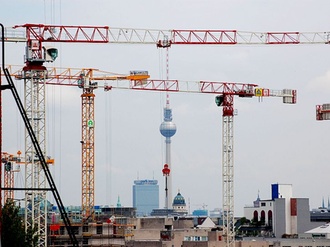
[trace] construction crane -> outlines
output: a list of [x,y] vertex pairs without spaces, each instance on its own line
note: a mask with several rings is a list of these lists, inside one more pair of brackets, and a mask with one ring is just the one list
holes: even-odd
[[[18,151],[16,155],[7,153],[8,152],[2,152],[1,155],[1,161],[3,165],[4,169],[4,190],[5,188],[4,195],[4,203],[8,200],[13,200],[14,198],[14,190],[16,189],[20,189],[15,187],[15,181],[14,174],[19,172],[21,171],[20,167],[21,165],[25,165],[26,163],[21,155],[21,151]],[[54,164],[54,160],[50,157],[46,157],[46,161],[47,165]]]
[[322,105],[316,105],[316,120],[320,121],[325,120],[330,120],[330,104],[324,104]]
[[82,117],[81,121],[82,131],[82,140],[81,138],[82,149],[82,209],[81,209],[84,220],[89,219],[94,219],[94,196],[95,192],[94,187],[94,139],[94,103],[95,95],[93,92],[98,86],[97,80],[136,80],[143,81],[149,78],[148,71],[131,71],[130,75],[124,76],[113,76],[93,77],[93,70],[91,69],[81,73],[79,78],[77,82],[79,87],[84,91],[81,96],[82,102]]
[[264,97],[283,97],[283,103],[294,104],[296,103],[296,90],[285,89],[281,91],[258,88],[255,87],[258,85],[248,84],[230,84],[228,85],[224,85],[221,95],[216,96],[216,106],[223,106],[222,137],[222,179],[223,191],[222,195],[223,209],[223,227],[224,225],[223,233],[226,242],[226,246],[234,246],[235,237],[234,220],[234,144],[233,131],[234,109],[233,105],[234,101],[234,96],[245,97],[251,97],[255,96]]
[[[105,26],[54,25],[38,24],[25,24],[21,25],[17,25],[11,28],[6,28],[4,38],[5,42],[26,42],[33,39],[43,42],[92,43],[144,44],[153,44],[161,48],[173,45],[188,45],[193,44],[202,45],[235,45],[239,44],[246,45],[258,45],[262,44],[269,45],[308,44],[329,44],[330,40],[330,32],[300,32],[296,31],[290,32],[253,32],[233,30],[226,30],[216,29],[218,30],[174,29],[173,30],[151,29],[120,28]],[[39,51],[42,51],[42,47],[38,47]],[[18,28],[24,28],[23,30]]]
[[[46,142],[44,132],[45,128],[44,105],[44,95],[45,75],[46,69],[43,65],[44,62],[53,61],[57,56],[57,49],[53,47],[46,47],[42,45],[47,42],[86,43],[107,43],[130,44],[153,44],[160,48],[167,48],[173,45],[187,45],[191,44],[198,45],[226,45],[247,44],[256,45],[264,44],[268,45],[325,44],[329,44],[329,32],[312,32],[308,33],[294,32],[243,32],[235,30],[168,30],[146,29],[118,28],[111,28],[107,26],[71,26],[55,25],[33,24],[16,25],[13,29],[7,29],[3,39],[8,42],[26,42],[27,46],[26,53],[26,65],[24,69],[23,77],[25,81],[26,89],[25,96],[27,104],[25,106],[31,116],[38,111],[38,124],[32,121],[32,125],[35,126],[35,132],[38,133],[38,138],[43,145]],[[131,84],[131,89],[153,90],[153,88],[162,87],[163,82],[154,80],[145,84],[139,83]],[[175,81],[166,81],[167,87],[162,91],[172,90],[176,83]],[[27,140],[26,155],[28,156],[33,154],[34,150]],[[32,105],[32,99],[41,100]],[[24,32],[20,32],[18,28],[24,28]],[[43,176],[38,171],[36,176]],[[90,93],[87,97],[94,97]],[[44,187],[42,183],[37,186]],[[228,110],[227,105],[223,108]],[[32,106],[37,107],[33,110]]]
[[[233,139],[234,96],[236,95],[240,97],[250,98],[254,96],[259,97],[279,97],[283,98],[283,103],[294,104],[296,103],[296,90],[289,89],[279,90],[273,90],[262,88],[258,88],[256,84],[250,84],[223,82],[215,82],[201,81],[193,83],[180,82],[176,80],[130,80],[130,84],[126,85],[126,89],[159,91],[174,92],[187,92],[204,93],[217,94],[216,99],[216,105],[223,107],[222,145],[223,149],[222,164],[223,200],[223,233],[227,246],[233,246],[235,233],[234,228],[234,154]],[[104,88],[106,91],[118,88],[125,89],[125,86],[120,86],[116,83],[106,82]],[[166,176],[168,171],[162,172]],[[196,86],[194,90],[192,84]]]
[[[14,198],[14,190],[11,190],[11,188],[14,188],[14,175],[15,173],[20,171],[19,163],[20,164],[24,163],[21,159],[21,152],[19,151],[18,150],[17,155],[10,154],[6,152],[2,152],[1,155],[1,161],[3,165],[4,169],[4,186],[7,190],[4,191],[4,203],[8,200],[13,200]],[[14,168],[15,164],[19,165],[17,166],[19,167]]]

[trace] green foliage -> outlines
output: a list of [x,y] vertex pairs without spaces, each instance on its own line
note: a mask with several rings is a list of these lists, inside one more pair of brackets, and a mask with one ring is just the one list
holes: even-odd
[[31,228],[28,229],[25,235],[25,247],[36,247],[38,243],[38,235],[34,233],[38,232],[37,231],[37,229],[35,226],[33,229]]
[[2,214],[1,221],[2,225],[1,234],[1,241],[2,247],[33,247],[37,246],[38,238],[36,234],[36,228],[30,229],[26,232],[25,232],[23,220],[19,215],[20,208],[16,206],[13,201],[8,200],[2,209]]
[[3,206],[1,219],[2,223],[1,239],[2,247],[20,247],[25,246],[25,233],[23,221],[21,217],[19,215],[19,207],[15,206],[13,201],[8,200],[4,206]]
[[246,217],[242,217],[241,219],[240,217],[239,223],[240,221],[240,225],[242,225],[250,223],[250,219],[249,221]]

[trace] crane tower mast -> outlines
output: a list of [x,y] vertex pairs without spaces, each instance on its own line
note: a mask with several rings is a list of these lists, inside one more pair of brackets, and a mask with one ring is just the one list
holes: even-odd
[[94,155],[94,100],[95,98],[94,89],[97,88],[97,84],[90,81],[90,74],[92,71],[91,69],[88,74],[82,73],[80,78],[78,82],[79,87],[83,89],[83,92],[81,96],[81,107],[82,117],[81,121],[82,131],[81,137],[82,137],[81,143],[82,153],[82,195],[82,214],[84,218],[94,219],[93,208],[94,210],[94,164],[95,160]]
[[10,154],[6,152],[2,152],[1,155],[1,162],[3,163],[4,171],[4,177],[3,175],[4,181],[4,188],[7,188],[4,192],[4,203],[8,200],[13,200],[14,198],[14,191],[11,189],[14,188],[14,173],[20,171],[19,166],[16,170],[14,166],[23,163],[21,160],[20,151],[19,152],[18,150],[17,155]]
[[[37,45],[37,42],[32,41],[27,43],[26,52],[26,65],[23,69],[24,89],[25,98],[24,99],[25,110],[41,149],[44,157],[47,155],[46,148],[46,101],[45,97],[46,93],[45,83],[47,75],[47,69],[42,65],[46,60],[44,54],[42,54]],[[26,230],[36,227],[37,231],[36,233],[39,237],[38,245],[42,247],[47,246],[47,207],[46,186],[47,188],[46,178],[41,164],[37,157],[37,154],[32,141],[26,128],[25,131],[25,160],[27,163],[25,171],[25,186],[27,189],[25,192],[25,205],[31,205],[29,206],[25,206],[25,226]],[[34,188],[37,188],[41,190],[35,190]]]

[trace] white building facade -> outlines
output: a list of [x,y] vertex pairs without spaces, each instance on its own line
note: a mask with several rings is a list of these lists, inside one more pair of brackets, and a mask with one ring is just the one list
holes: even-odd
[[295,235],[306,231],[312,228],[313,224],[310,222],[309,203],[308,198],[292,198],[292,184],[271,184],[271,194],[272,198],[267,200],[262,200],[258,197],[252,206],[248,206],[244,207],[244,217],[252,221],[261,223],[262,225],[271,226],[273,234],[277,237],[281,237],[284,235]]

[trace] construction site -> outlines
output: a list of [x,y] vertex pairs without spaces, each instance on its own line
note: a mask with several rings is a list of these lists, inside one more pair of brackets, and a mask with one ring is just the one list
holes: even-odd
[[[294,179],[287,162],[292,163],[297,167],[302,163],[294,160],[299,152],[295,131],[296,104],[300,101],[300,83],[265,83],[254,73],[256,80],[217,80],[207,79],[207,72],[202,79],[191,79],[194,71],[208,71],[207,62],[194,64],[191,60],[187,61],[181,56],[171,55],[187,49],[199,59],[205,48],[209,56],[223,47],[230,55],[238,46],[250,50],[283,49],[285,54],[295,49],[302,53],[304,47],[323,47],[330,43],[330,32],[276,31],[241,31],[233,29],[167,29],[119,28],[103,25],[64,25],[40,23],[19,23],[11,27],[2,22],[1,27],[2,56],[1,69],[1,152],[0,201],[2,206],[9,200],[20,206],[25,230],[36,229],[37,246],[169,246],[214,246],[238,247],[251,246],[251,242],[238,242],[235,236],[237,217],[236,197],[243,198],[249,184],[247,177],[267,183],[269,179],[277,180],[282,171],[288,175],[285,179]],[[140,57],[139,69],[126,67],[127,73],[118,73],[95,67],[93,60],[98,58],[86,56],[95,46],[107,50],[107,46],[125,47],[135,50],[154,49],[157,65],[150,69],[143,64],[148,57]],[[151,217],[139,217],[136,209],[128,200],[131,196],[127,189],[133,184],[133,179],[146,176],[160,178],[160,211],[164,215]],[[216,198],[213,208],[221,208],[221,216],[197,218],[190,214],[192,205],[203,205],[210,198]],[[312,108],[314,123],[330,119],[330,106],[325,102],[315,102]],[[62,55],[65,60],[64,64],[71,64],[70,57],[90,62],[89,67],[57,66]],[[182,76],[175,71],[185,69],[186,63],[191,72],[187,79],[173,79],[172,74]],[[183,207],[175,205],[175,199],[181,199],[181,187],[189,191],[186,199],[182,199]],[[206,122],[198,123],[195,113],[187,113],[190,103],[192,112],[201,111]],[[24,59],[24,64],[18,65],[12,61],[15,56],[11,53],[19,53]],[[157,147],[148,137],[149,132],[157,132],[156,142],[160,143]],[[201,184],[200,200],[193,199],[198,193],[193,190],[195,184]],[[116,109],[116,103],[129,101],[126,110]],[[184,61],[180,69],[172,65],[172,60]],[[187,158],[191,153],[197,154],[191,167]],[[179,125],[175,120],[186,117],[186,126]],[[184,104],[175,109],[178,99],[185,99]],[[216,126],[211,130],[206,127],[208,121]],[[196,143],[196,149],[189,150],[189,143]],[[283,164],[283,168],[274,170],[274,164]],[[259,177],[257,171],[270,169]],[[9,115],[16,122],[9,122],[5,118]],[[196,132],[200,132],[208,140],[200,138]],[[197,106],[200,102],[208,101],[204,106]],[[280,150],[276,142],[284,142]],[[318,162],[308,157],[306,162]],[[178,148],[181,140],[185,149]],[[153,73],[157,70],[161,71],[157,77]],[[148,112],[148,119],[143,115],[144,111]],[[15,142],[8,142],[12,135]],[[179,137],[180,133],[186,133],[185,137]],[[299,73],[292,67],[293,74]],[[158,114],[154,121],[149,119]],[[134,145],[132,139],[139,139]],[[187,130],[195,125],[196,129]],[[266,150],[259,151],[260,146]],[[304,90],[302,98],[307,94]]]

